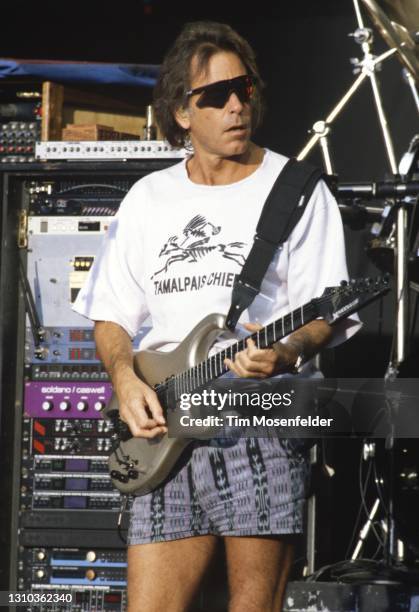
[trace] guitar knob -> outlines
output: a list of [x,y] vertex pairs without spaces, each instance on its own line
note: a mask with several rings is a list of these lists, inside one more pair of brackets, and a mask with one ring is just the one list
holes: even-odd
[[132,469],[128,471],[128,477],[131,479],[136,479],[138,476],[138,471]]

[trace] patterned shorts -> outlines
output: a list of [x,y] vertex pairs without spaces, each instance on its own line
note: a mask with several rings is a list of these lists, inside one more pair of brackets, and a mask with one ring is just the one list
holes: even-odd
[[241,438],[237,441],[217,441],[195,443],[186,462],[166,484],[147,495],[135,498],[132,508],[128,539],[128,545],[174,540],[197,535],[239,536],[283,534],[294,534],[303,532],[303,516],[309,478],[308,452],[295,450],[287,441],[274,438]]

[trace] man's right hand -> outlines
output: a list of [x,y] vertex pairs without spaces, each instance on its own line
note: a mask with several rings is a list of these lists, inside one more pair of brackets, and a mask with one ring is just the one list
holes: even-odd
[[114,386],[116,394],[118,399],[120,418],[128,425],[131,432],[134,437],[154,438],[167,432],[167,428],[165,419],[163,415],[163,411],[155,391],[137,377],[135,373],[132,369],[126,369],[123,373],[119,373],[117,382]]

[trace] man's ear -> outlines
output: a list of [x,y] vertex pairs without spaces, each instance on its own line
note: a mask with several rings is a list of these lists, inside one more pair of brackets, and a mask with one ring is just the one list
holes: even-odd
[[182,107],[175,112],[175,118],[178,123],[183,129],[188,130],[190,127],[190,123],[189,110]]

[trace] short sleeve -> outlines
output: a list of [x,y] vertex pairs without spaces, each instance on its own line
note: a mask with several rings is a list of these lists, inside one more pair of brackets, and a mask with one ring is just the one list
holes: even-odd
[[[344,235],[341,215],[337,204],[325,183],[321,181],[316,187],[303,215],[290,237],[289,244],[288,297],[291,308],[294,309],[321,295],[326,287],[339,285],[342,280],[348,280]],[[341,321],[334,326],[334,334],[327,347],[333,347],[343,342],[359,330],[362,325],[357,315],[353,315]]]
[[146,213],[146,205],[144,191],[141,187],[141,181],[133,186],[122,202],[117,213],[110,224],[86,281],[79,293],[73,307],[76,312],[94,321],[112,321],[123,327],[130,336],[134,337],[149,314],[143,288],[144,267],[142,222]]

